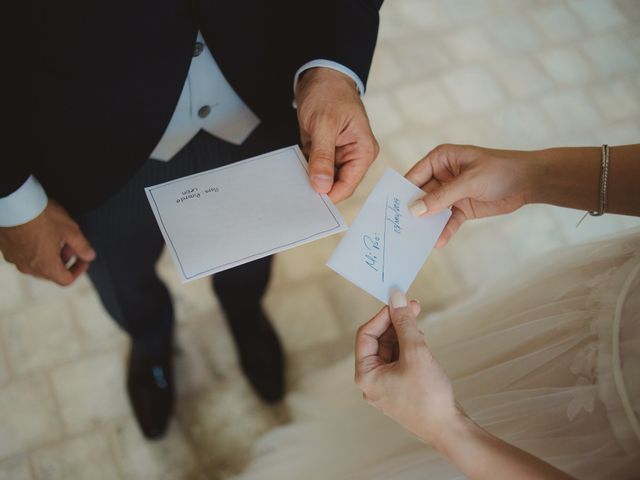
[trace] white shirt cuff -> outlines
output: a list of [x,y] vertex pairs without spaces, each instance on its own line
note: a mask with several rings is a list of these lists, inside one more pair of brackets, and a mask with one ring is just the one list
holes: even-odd
[[39,215],[46,207],[48,200],[46,193],[41,185],[35,177],[31,176],[16,191],[5,197],[0,198],[0,227],[10,227],[20,225],[29,222]]
[[293,105],[296,109],[295,95],[300,75],[305,71],[312,68],[321,67],[332,69],[342,73],[350,77],[355,83],[359,93],[362,96],[366,90],[364,84],[358,75],[351,69],[339,63],[330,60],[322,59],[317,59],[308,62],[301,66],[295,73],[293,85],[294,98]]

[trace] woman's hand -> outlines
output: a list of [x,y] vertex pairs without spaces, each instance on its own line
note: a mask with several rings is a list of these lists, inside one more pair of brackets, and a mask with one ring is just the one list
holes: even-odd
[[509,213],[530,202],[532,185],[537,175],[532,152],[496,150],[471,146],[449,145],[440,145],[430,152],[407,173],[406,178],[429,194],[418,200],[411,206],[412,213],[417,216],[436,214],[448,207],[452,206],[452,214],[436,245],[438,247],[444,246],[466,220]]
[[356,341],[356,382],[363,391],[366,400],[409,431],[434,447],[467,477],[473,480],[547,479],[552,480],[567,480],[571,477],[540,459],[503,441],[484,430],[467,417],[456,405],[450,380],[435,359],[426,344],[422,332],[417,328],[416,317],[420,309],[416,302],[407,303],[406,295],[396,290],[392,295],[389,307],[383,308],[377,315],[358,330]]
[[450,380],[432,355],[416,322],[416,317],[421,309],[416,302],[408,303],[405,294],[396,290],[391,297],[391,307],[385,307],[377,315],[358,330],[356,341],[356,383],[364,393],[364,398],[375,407],[426,442],[436,445],[441,434],[460,413],[456,406]]

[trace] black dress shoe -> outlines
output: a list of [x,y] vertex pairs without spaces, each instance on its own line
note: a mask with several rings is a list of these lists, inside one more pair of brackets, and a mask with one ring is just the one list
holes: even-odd
[[228,315],[227,320],[237,348],[241,367],[250,383],[258,395],[266,402],[273,403],[280,401],[284,395],[285,373],[284,375],[285,363],[283,351],[277,335],[264,312],[261,308],[251,314],[251,318],[235,319],[233,315]]
[[156,357],[151,357],[141,353],[132,348],[130,353],[128,366],[127,389],[136,419],[145,437],[149,439],[157,439],[163,436],[166,430],[173,411],[174,399],[174,389],[171,354],[171,349]]

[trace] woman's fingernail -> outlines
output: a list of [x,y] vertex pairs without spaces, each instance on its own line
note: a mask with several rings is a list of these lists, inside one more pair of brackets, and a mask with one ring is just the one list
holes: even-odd
[[418,199],[410,205],[409,209],[412,215],[418,217],[424,214],[429,210],[423,200],[419,199]]
[[403,308],[407,306],[408,302],[405,293],[398,289],[393,288],[391,292],[390,299],[390,304],[393,309],[399,308]]

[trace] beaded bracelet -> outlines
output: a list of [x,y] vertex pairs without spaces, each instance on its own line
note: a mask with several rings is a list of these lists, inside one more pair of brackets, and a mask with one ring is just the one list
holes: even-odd
[[607,191],[609,160],[609,146],[603,143],[602,148],[601,168],[600,175],[599,202],[599,211],[589,211],[588,213],[592,216],[601,216],[606,212],[607,206]]

